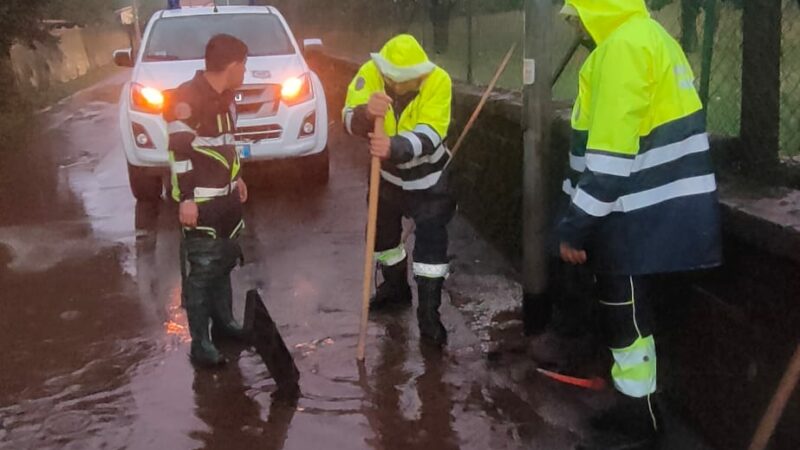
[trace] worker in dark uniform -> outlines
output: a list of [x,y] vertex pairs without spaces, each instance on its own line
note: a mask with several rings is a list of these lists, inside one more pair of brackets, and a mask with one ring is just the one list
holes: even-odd
[[[439,310],[443,283],[449,274],[447,225],[454,215],[455,203],[448,192],[446,170],[452,156],[445,143],[451,119],[452,83],[448,73],[430,61],[420,44],[411,35],[399,35],[388,41],[381,51],[372,55],[372,60],[363,65],[350,85],[343,114],[344,125],[348,133],[370,139],[370,153],[382,160],[381,180],[375,252],[384,277],[370,306],[370,310],[385,310],[410,305],[412,296],[407,277],[408,263],[404,244],[401,240],[403,216],[413,219],[416,225],[413,270],[418,288],[418,321],[423,341],[439,346],[445,345],[447,333],[440,320]],[[373,135],[374,123],[377,117],[385,118],[384,135]]]
[[212,334],[215,340],[221,337],[242,338],[242,327],[233,319],[230,274],[242,256],[237,237],[244,227],[242,205],[247,199],[247,188],[240,175],[240,160],[234,142],[235,121],[234,92],[243,82],[248,49],[244,43],[230,35],[217,35],[208,42],[205,55],[206,70],[197,72],[195,77],[167,95],[164,117],[168,124],[169,138],[169,151],[174,199],[179,203],[179,217],[183,235],[181,258],[186,276],[183,296],[192,340],[190,357],[197,365],[212,366],[225,363],[209,334],[209,322],[213,322]]

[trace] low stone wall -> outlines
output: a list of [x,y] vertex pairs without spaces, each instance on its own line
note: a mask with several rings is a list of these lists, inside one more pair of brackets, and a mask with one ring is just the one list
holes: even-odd
[[88,73],[91,69],[104,66],[112,63],[112,52],[117,49],[130,47],[130,40],[125,30],[116,27],[102,28],[76,28],[52,30],[55,42],[37,43],[33,46],[18,44],[12,47],[11,58],[15,75],[19,84],[25,89],[45,90],[56,84],[73,80]]

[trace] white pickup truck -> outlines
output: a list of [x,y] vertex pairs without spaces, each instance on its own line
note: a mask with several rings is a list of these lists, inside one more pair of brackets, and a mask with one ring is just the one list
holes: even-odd
[[245,165],[267,160],[296,158],[310,180],[316,183],[327,183],[329,173],[328,140],[328,118],[325,93],[319,78],[309,67],[303,54],[322,46],[321,40],[311,39],[299,45],[281,14],[272,6],[222,6],[164,10],[155,14],[146,26],[139,54],[133,55],[131,49],[117,50],[114,55],[116,65],[133,68],[131,80],[124,87],[120,100],[120,130],[127,161],[132,194],[139,200],[155,200],[162,196],[162,179],[168,168],[168,133],[162,116],[164,93],[193,78],[197,70],[204,70],[204,53],[207,42],[216,34],[225,33],[238,37],[248,45],[249,53],[244,84],[236,94],[237,124],[236,143]]

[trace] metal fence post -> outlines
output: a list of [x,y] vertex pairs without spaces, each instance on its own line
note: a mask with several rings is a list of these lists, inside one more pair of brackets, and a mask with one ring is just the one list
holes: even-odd
[[703,36],[701,78],[699,94],[703,104],[706,109],[708,105],[711,73],[715,39],[718,23],[717,0],[705,0],[704,13],[705,15]]
[[777,0],[746,0],[743,5],[743,44],[741,126],[741,151],[739,156],[754,169],[753,175],[764,178],[769,175],[777,164],[780,145],[780,89],[781,85],[780,68],[782,27],[781,29],[782,2]]
[[473,12],[473,0],[466,0],[466,8],[467,52],[467,68],[466,79],[469,84],[473,84]]
[[526,332],[530,334],[541,332],[549,319],[551,302],[545,297],[548,279],[546,243],[547,228],[549,220],[547,190],[549,173],[546,167],[546,154],[549,148],[552,114],[552,103],[550,47],[549,43],[552,35],[552,23],[555,19],[552,0],[525,0],[525,37],[523,130],[524,134],[523,179],[523,309]]

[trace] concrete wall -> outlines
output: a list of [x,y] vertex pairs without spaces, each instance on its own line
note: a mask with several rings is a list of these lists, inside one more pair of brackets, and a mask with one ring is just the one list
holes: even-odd
[[[736,186],[730,177],[722,175],[720,189],[726,239],[726,265],[720,269],[702,274],[678,275],[660,281],[653,298],[659,320],[657,330],[661,389],[670,400],[670,405],[719,448],[744,448],[782,373],[797,341],[797,325],[800,321],[798,268],[800,253],[800,192],[786,189],[756,191],[750,185]],[[494,94],[464,147],[457,155],[453,166],[460,210],[486,240],[518,266],[521,254],[522,155],[521,98],[518,93]],[[312,63],[325,82],[332,115],[341,109],[346,86],[358,68],[354,62],[322,56]],[[566,162],[569,133],[567,114],[561,113],[555,123],[549,165],[552,176],[551,195],[554,199]],[[800,390],[794,397],[773,440],[773,448],[796,448],[800,408]],[[454,141],[479,99],[481,89],[459,84],[455,90],[455,124],[450,134]],[[581,323],[589,298],[578,300],[586,294],[577,278],[558,278],[554,283],[573,292],[564,294],[563,314],[570,314],[574,322]],[[720,168],[731,165],[731,140],[713,139],[714,158]],[[462,292],[475,291],[474,285],[461,285],[458,271],[448,286],[452,295],[466,297]],[[514,329],[498,325],[505,319],[492,315],[491,330],[513,330],[511,347],[525,343]],[[470,233],[456,232],[454,238],[466,249],[464,240],[474,239]],[[499,306],[519,302],[519,294],[504,292],[500,296],[510,301]],[[490,312],[499,305],[493,298],[492,304],[476,306]],[[465,261],[485,258],[479,254],[467,254]],[[719,421],[720,414],[730,419]]]
[[[519,92],[498,91],[492,95],[475,126],[457,155],[452,167],[460,211],[478,229],[482,236],[496,247],[516,266],[520,265],[523,231],[521,227],[523,151],[522,146],[522,98]],[[800,205],[800,194],[794,191],[773,193],[754,192],[748,187],[733,189],[734,180],[727,176],[721,176],[721,202],[724,214],[724,227],[727,235],[752,245],[763,251],[800,262],[800,223],[797,212]],[[553,126],[552,143],[547,162],[551,205],[555,208],[561,202],[560,190],[567,161],[570,135],[569,109],[559,110]],[[338,57],[320,56],[314,61],[325,83],[332,113],[341,110],[347,85],[357,70],[359,64]],[[454,123],[450,133],[451,148],[478,102],[483,88],[456,83],[454,98]],[[720,171],[725,172],[736,167],[735,155],[730,149],[736,144],[735,139],[714,137],[712,141],[713,157]],[[553,215],[553,211],[544,211],[543,214]]]
[[25,88],[38,89],[47,89],[52,85],[69,81],[84,75],[92,69],[112,63],[112,52],[117,49],[130,47],[130,42],[127,34],[122,28],[76,28],[58,29],[51,32],[57,41],[48,43],[36,43],[33,48],[26,45],[18,44],[12,47],[11,54],[12,63],[17,81]]

